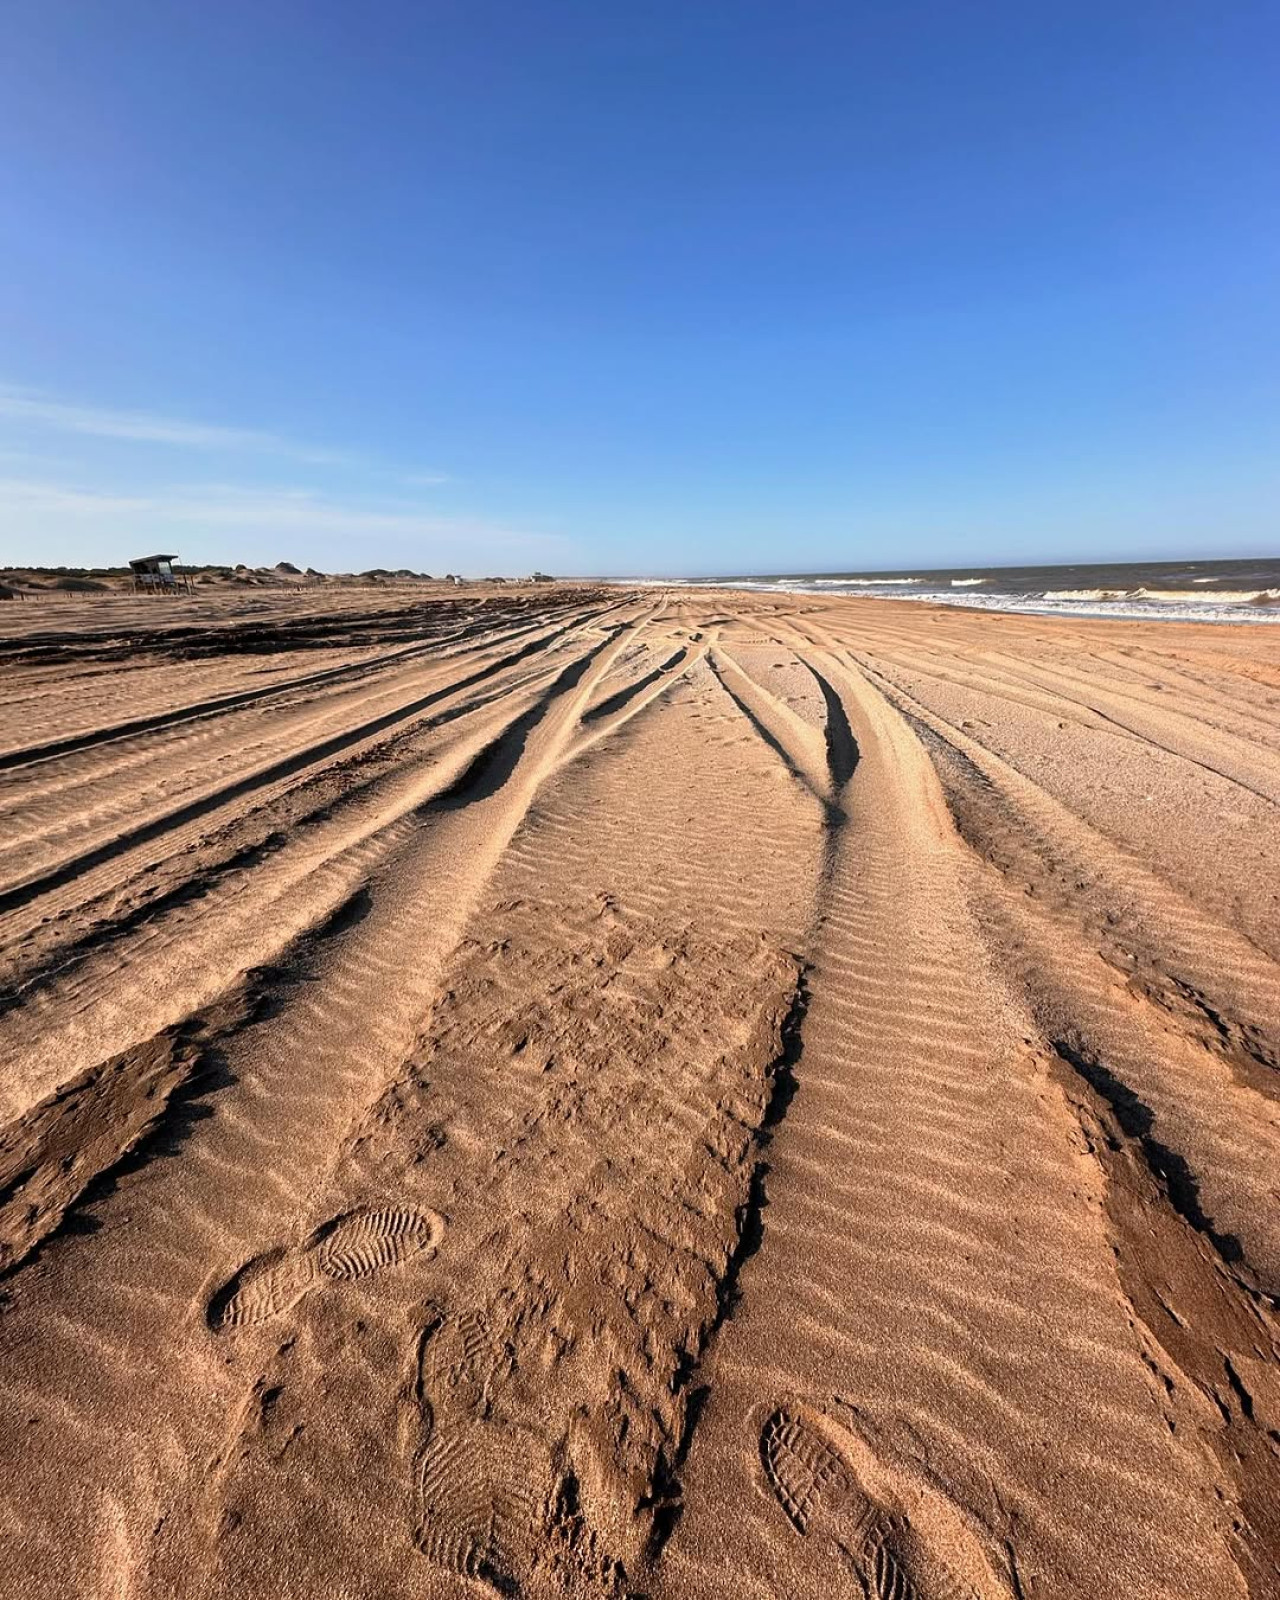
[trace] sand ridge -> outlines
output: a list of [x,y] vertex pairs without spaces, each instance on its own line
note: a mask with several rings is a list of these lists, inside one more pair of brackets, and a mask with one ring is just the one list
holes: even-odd
[[880,1600],[1279,1596],[1280,994],[1280,646],[1265,628],[1034,619],[858,599],[564,585],[529,591],[359,591],[26,605],[0,617],[7,697],[0,723],[0,1591],[27,1596],[872,1596]]

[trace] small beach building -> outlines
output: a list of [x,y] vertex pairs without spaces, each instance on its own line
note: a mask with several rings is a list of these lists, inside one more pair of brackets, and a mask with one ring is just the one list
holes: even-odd
[[131,559],[129,565],[133,574],[133,588],[135,592],[153,594],[191,593],[190,581],[175,571],[173,564],[178,558],[172,554],[158,554]]

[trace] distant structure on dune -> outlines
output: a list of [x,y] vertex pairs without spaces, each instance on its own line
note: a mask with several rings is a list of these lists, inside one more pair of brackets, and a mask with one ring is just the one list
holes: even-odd
[[131,559],[129,565],[133,574],[133,590],[137,593],[166,595],[189,594],[193,592],[189,578],[175,571],[173,564],[178,558],[173,554],[157,554]]

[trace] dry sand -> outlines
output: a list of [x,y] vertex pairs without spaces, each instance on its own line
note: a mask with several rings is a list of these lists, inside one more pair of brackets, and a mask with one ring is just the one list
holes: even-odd
[[426,597],[398,590],[0,607],[0,1297],[0,1588],[9,1596],[390,1597],[477,1594],[917,1600],[1276,1596],[1280,1591],[1280,1125],[1280,630],[1042,620],[874,601],[564,588]]

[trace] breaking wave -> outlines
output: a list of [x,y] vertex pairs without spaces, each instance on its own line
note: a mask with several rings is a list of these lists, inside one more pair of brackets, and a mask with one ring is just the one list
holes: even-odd
[[[1045,591],[1042,598],[1047,601],[1068,601],[1102,603],[1121,602],[1200,606],[1267,606],[1280,604],[1280,589],[1200,591],[1177,589],[1140,589],[1089,589]],[[1197,583],[1212,581],[1200,579]]]

